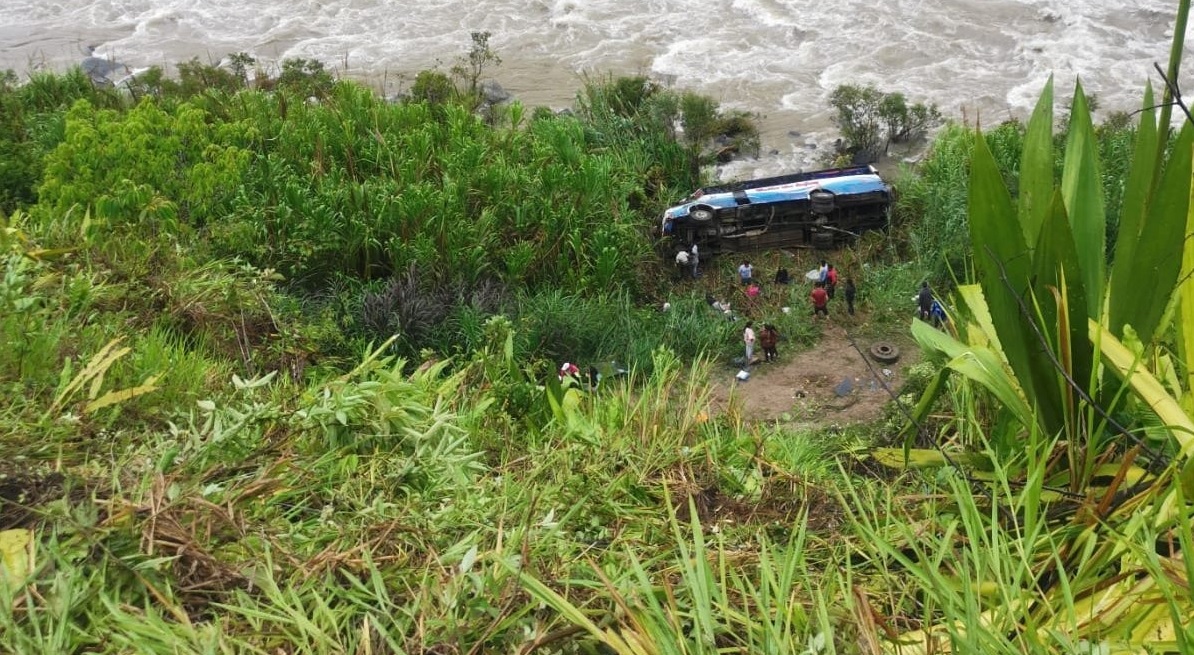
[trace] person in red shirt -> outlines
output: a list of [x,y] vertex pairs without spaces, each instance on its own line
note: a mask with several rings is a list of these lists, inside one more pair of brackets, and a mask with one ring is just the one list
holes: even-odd
[[838,280],[838,274],[834,266],[830,264],[828,267],[826,278],[826,290],[829,299],[833,299],[835,295],[835,291]]
[[814,316],[821,314],[828,316],[828,306],[829,296],[823,284],[819,282],[815,284],[810,296],[814,310]]

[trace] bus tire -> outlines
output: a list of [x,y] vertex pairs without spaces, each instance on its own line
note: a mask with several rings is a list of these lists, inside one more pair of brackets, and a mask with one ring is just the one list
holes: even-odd
[[869,350],[872,358],[879,363],[888,364],[892,364],[898,361],[900,356],[900,352],[899,348],[890,342],[881,341],[872,344]]

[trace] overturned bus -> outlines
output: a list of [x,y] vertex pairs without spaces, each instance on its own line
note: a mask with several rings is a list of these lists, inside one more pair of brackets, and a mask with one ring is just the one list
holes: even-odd
[[849,242],[865,231],[887,228],[893,188],[882,180],[873,166],[863,165],[756,179],[706,187],[696,191],[681,203],[664,211],[662,233],[684,244],[698,243],[708,252],[745,251],[802,245],[830,249]]

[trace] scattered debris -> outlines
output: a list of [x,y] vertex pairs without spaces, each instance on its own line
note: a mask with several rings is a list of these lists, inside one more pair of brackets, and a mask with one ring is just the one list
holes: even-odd
[[845,397],[854,391],[854,382],[849,378],[844,378],[834,389],[834,394],[838,397]]

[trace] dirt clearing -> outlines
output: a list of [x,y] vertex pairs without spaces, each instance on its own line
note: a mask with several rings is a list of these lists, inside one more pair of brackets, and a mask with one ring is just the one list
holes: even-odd
[[779,348],[779,362],[763,363],[761,359],[751,366],[749,380],[739,382],[735,377],[738,367],[717,368],[713,383],[712,406],[719,412],[729,411],[732,402],[745,420],[783,423],[790,427],[819,427],[876,421],[884,416],[886,405],[903,384],[906,368],[919,360],[919,351],[907,340],[894,341],[900,352],[899,360],[889,364],[879,363],[869,356],[862,357],[878,339],[856,338],[857,350],[851,343],[843,327],[829,322],[816,346],[797,353],[785,352],[783,341]]

